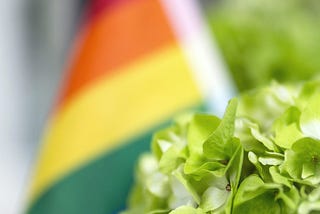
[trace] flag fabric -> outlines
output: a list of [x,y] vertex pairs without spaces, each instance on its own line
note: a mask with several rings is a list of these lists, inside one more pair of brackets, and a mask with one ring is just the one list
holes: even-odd
[[212,107],[217,112],[223,109],[233,91],[218,56],[214,50],[203,22],[196,1],[190,0],[95,0],[90,3],[88,17],[78,33],[59,99],[53,111],[46,129],[36,165],[31,187],[27,214],[60,214],[85,213],[104,214],[115,213],[124,208],[128,191],[132,182],[134,162],[140,152],[148,150],[152,132],[170,121],[175,114],[187,110],[201,110]]

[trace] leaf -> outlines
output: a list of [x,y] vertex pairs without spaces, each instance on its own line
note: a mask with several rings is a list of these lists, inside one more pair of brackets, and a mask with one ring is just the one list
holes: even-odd
[[319,109],[320,103],[320,93],[316,93],[311,97],[304,110],[302,111],[300,121],[300,126],[303,133],[305,135],[312,138],[319,139],[320,141],[320,107]]
[[187,175],[188,173],[196,179],[199,180],[204,176],[210,172],[220,170],[226,166],[221,163],[212,161],[207,158],[203,155],[203,151],[202,147],[204,142],[208,137],[219,125],[221,120],[215,116],[211,116],[202,114],[197,114],[193,116],[193,117],[190,123],[187,136],[188,142],[189,157],[187,159],[185,164],[184,171]]
[[179,137],[179,134],[176,134],[180,132],[179,126],[173,125],[165,129],[159,131],[154,134],[153,137],[151,144],[152,152],[158,160],[159,159],[160,159],[163,153],[164,152],[168,150],[171,146],[174,143],[181,140]]
[[[320,211],[320,201],[314,202],[310,202],[306,201],[301,203],[298,209],[298,212],[296,213],[300,214],[319,213]],[[314,212],[317,211],[319,212]]]
[[200,202],[200,197],[196,190],[196,187],[192,184],[188,178],[183,172],[183,164],[181,164],[176,170],[172,172],[171,182],[170,183],[173,194],[170,200],[170,206],[171,208],[175,208],[186,204],[191,205],[199,204]]
[[303,135],[301,131],[300,132],[299,122],[301,113],[299,109],[296,107],[292,106],[286,110],[283,115],[276,120],[273,126],[273,129],[275,133],[275,137],[274,140],[277,145],[283,148],[289,149],[292,145],[294,142],[303,137]]
[[285,210],[287,211],[284,213],[295,213],[296,210],[300,201],[300,197],[299,192],[295,186],[293,186],[289,189],[290,190],[285,192],[283,188],[280,188],[279,191],[276,196],[275,199],[280,201],[285,205],[281,207]]
[[294,143],[291,150],[285,150],[285,159],[283,163],[280,167],[281,170],[287,172],[292,178],[297,179],[304,179],[312,184],[316,184],[320,183],[320,141],[310,138],[302,138]]
[[263,154],[259,154],[258,161],[264,166],[268,165],[271,166],[277,166],[283,163],[284,157],[284,155],[280,153],[274,152],[265,151]]
[[292,187],[292,183],[290,182],[288,178],[280,174],[280,172],[279,172],[277,167],[273,166],[269,168],[269,171],[273,181],[276,183],[282,184],[290,188]]
[[148,190],[147,185],[155,174],[159,173],[157,166],[157,161],[155,157],[149,154],[143,154],[139,159],[138,166],[136,172],[136,184],[132,190],[131,189],[130,197],[128,201],[128,207],[131,209],[123,213],[130,214],[134,214],[145,213],[151,210],[159,208],[167,208],[167,200],[164,196],[168,194],[168,187],[163,181],[166,179],[157,179],[153,182],[157,183],[158,189],[154,194]]
[[186,160],[185,159],[182,153],[182,149],[177,147],[174,143],[168,150],[164,152],[160,159],[159,164],[159,170],[163,173],[168,174],[174,170],[182,163]]
[[188,158],[185,164],[184,171],[187,174],[193,177],[197,180],[199,180],[205,176],[209,173],[214,173],[212,174],[218,173],[215,175],[220,174],[224,174],[226,166],[225,165],[221,163],[216,161],[212,161],[201,155],[194,154]]
[[238,148],[237,149],[230,160],[227,166],[226,171],[227,178],[229,179],[231,187],[234,192],[237,190],[240,179],[242,169],[244,153],[242,146],[240,143],[239,139],[237,143],[238,144]]
[[237,100],[235,99],[231,99],[233,100],[230,100],[223,118],[221,122],[217,128],[208,138],[204,143],[203,146],[203,151],[205,156],[210,159],[217,160],[229,160],[236,148],[234,148],[232,141],[232,139],[234,135],[235,121],[237,105]]
[[[240,139],[241,139],[241,143],[245,151],[251,151],[257,153],[264,153],[267,149],[266,145],[258,140],[253,134],[252,130],[254,129],[258,130],[255,132],[260,132],[258,124],[255,123],[251,121],[247,118],[242,117],[238,117],[236,120],[235,125],[235,136]],[[269,147],[269,145],[267,145],[271,150],[274,146]]]
[[260,163],[256,154],[252,152],[249,152],[248,154],[248,158],[250,162],[254,165],[262,179],[266,181],[269,180],[270,180],[268,170],[266,166],[264,166]]
[[182,206],[170,212],[170,214],[205,214],[205,212],[204,212],[200,209],[199,208],[197,209],[193,207],[187,206]]
[[[167,209],[162,210],[160,209],[158,210],[153,210],[147,213],[148,214],[167,214],[171,211]],[[137,214],[139,214],[138,212]]]
[[248,177],[241,183],[237,193],[235,196],[234,203],[233,214],[240,214],[244,213],[249,214],[256,214],[258,210],[262,214],[277,213],[281,214],[281,208],[279,202],[275,201],[275,191],[278,191],[281,186],[274,184],[265,184],[262,179],[255,175],[252,175]]
[[226,188],[225,187],[221,189],[214,186],[210,187],[204,192],[204,193],[202,197],[200,206],[205,212],[212,211],[213,211],[223,206],[227,201],[231,194],[231,192],[226,190]]
[[298,209],[298,213],[300,214],[317,213],[314,211],[320,211],[320,188],[318,187],[312,191],[302,203],[301,202]]
[[188,142],[188,146],[190,153],[196,153],[201,154],[203,153],[202,149],[204,141],[208,138],[211,133],[217,128],[221,121],[219,118],[214,116],[202,114],[195,114],[191,120],[189,125],[187,137]]
[[272,151],[276,150],[275,149],[273,142],[267,137],[263,134],[262,134],[257,125],[250,127],[251,131],[251,133],[254,138],[260,142],[267,148]]

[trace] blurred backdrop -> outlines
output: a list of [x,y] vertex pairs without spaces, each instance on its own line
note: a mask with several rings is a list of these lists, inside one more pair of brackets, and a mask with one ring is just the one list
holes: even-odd
[[[63,77],[62,73],[67,65],[72,48],[74,39],[84,19],[84,11],[89,1],[83,0],[12,0],[8,1],[0,0],[0,98],[2,102],[0,108],[0,213],[22,213],[27,199],[26,193],[31,179],[31,175],[45,125],[56,99]],[[317,75],[320,68],[320,2],[315,0],[270,1],[262,0],[204,0],[199,1],[202,13],[209,27],[211,38],[217,53],[212,60],[224,63],[221,70],[231,76],[230,83],[234,82],[237,89],[242,91],[266,84],[273,79],[283,82],[304,80]],[[226,93],[225,97],[231,96],[229,92],[220,91]]]
[[66,60],[66,54],[69,48],[71,39],[77,25],[83,3],[75,0],[68,1],[16,0],[8,1],[0,0],[0,21],[1,25],[0,36],[0,97],[2,101],[0,107],[0,203],[0,213],[21,213],[22,211],[30,174],[45,123],[54,100],[61,77],[62,68]]

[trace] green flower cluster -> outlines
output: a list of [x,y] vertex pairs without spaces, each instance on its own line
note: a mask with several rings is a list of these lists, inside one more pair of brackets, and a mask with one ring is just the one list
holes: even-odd
[[276,213],[295,214],[320,213],[320,81],[314,81],[295,86],[286,86],[274,83],[271,86],[248,92],[237,99],[230,100],[222,119],[212,115],[200,114],[180,116],[173,125],[155,134],[152,143],[152,153],[143,155],[140,159],[136,171],[136,182],[131,193],[125,214],[139,214],[144,213],[155,214],[168,213],[175,214],[230,213],[237,214]]

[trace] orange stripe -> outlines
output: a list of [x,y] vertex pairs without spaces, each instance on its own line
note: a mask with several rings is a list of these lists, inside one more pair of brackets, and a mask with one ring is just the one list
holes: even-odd
[[138,0],[124,3],[117,7],[104,13],[87,26],[82,45],[71,66],[69,76],[67,80],[58,105],[60,105],[68,100],[72,96],[78,92],[82,87],[98,79],[103,75],[110,74],[118,67],[132,61],[138,57],[173,41],[174,41],[174,36],[159,2],[155,0]]

